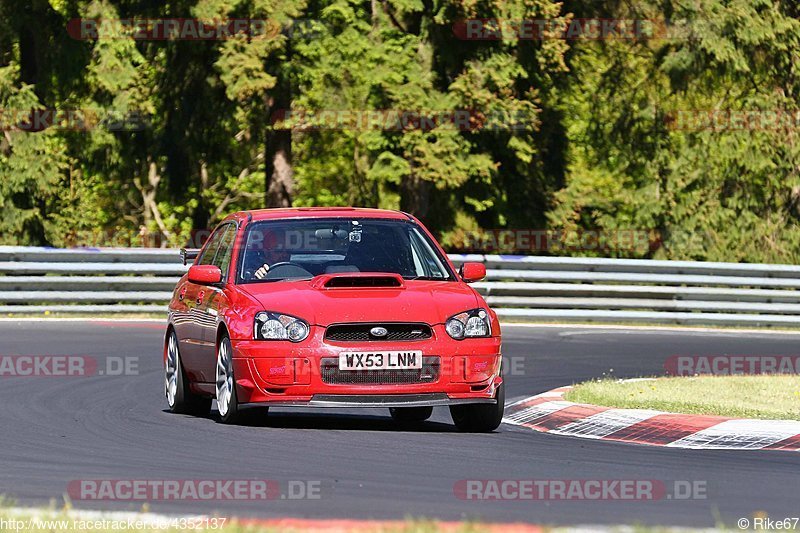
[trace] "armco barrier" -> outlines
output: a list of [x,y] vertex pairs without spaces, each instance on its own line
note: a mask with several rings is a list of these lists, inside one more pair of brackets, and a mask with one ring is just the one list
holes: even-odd
[[[728,263],[482,255],[451,255],[452,262],[477,261],[487,264],[487,279],[474,285],[503,319],[548,322],[575,321],[586,322],[711,324],[785,327],[800,326],[800,266]],[[164,312],[176,280],[188,269],[182,264],[177,250],[149,249],[61,249],[0,246],[0,313],[109,313]]]

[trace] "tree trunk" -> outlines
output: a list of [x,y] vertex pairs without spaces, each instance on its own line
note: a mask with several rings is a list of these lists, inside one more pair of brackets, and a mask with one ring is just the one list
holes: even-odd
[[291,149],[291,130],[272,130],[267,135],[265,164],[266,168],[266,207],[288,207],[292,205],[292,197],[294,190],[294,182]]
[[[143,211],[142,216],[143,224],[140,229],[143,239],[143,244],[147,247],[165,247],[168,243],[171,233],[167,228],[159,210],[157,200],[157,193],[161,178],[156,162],[148,159],[147,183],[143,183],[138,176],[134,178],[133,183],[139,191],[142,197],[142,205]],[[153,221],[159,229],[160,235],[153,238],[149,234],[149,226]]]
[[[292,129],[275,129],[272,124],[267,130],[265,142],[265,199],[267,207],[288,207],[292,205],[294,189],[294,180],[292,164]],[[288,112],[291,107],[291,87],[287,72],[281,68],[277,74],[277,80],[274,90],[274,95],[270,103],[270,116],[276,116],[282,112]],[[291,60],[291,51],[290,44],[287,44],[287,65]]]
[[431,182],[420,179],[417,175],[413,174],[403,178],[400,185],[400,209],[417,217],[425,217],[429,211],[430,191]]

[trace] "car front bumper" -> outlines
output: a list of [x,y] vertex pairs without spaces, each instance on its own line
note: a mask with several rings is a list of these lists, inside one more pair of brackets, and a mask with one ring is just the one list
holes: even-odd
[[[408,342],[328,342],[323,339],[324,328],[314,326],[307,339],[299,343],[278,341],[233,340],[233,363],[239,403],[254,403],[278,406],[343,407],[408,407],[450,405],[469,403],[493,403],[496,390],[502,381],[500,374],[501,358],[499,337],[453,340],[445,333],[443,325],[436,325],[432,339]],[[321,371],[323,359],[337,358],[340,352],[379,351],[399,351],[420,350],[425,360],[438,360],[438,372],[435,379],[424,382],[402,383],[327,383]]]

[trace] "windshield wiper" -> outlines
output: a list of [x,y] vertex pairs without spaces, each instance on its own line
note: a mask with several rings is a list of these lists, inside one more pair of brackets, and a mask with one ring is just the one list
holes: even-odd
[[254,279],[247,281],[250,283],[259,283],[271,282],[294,281],[307,281],[314,278],[310,277],[298,278],[286,277],[288,278],[272,278]]

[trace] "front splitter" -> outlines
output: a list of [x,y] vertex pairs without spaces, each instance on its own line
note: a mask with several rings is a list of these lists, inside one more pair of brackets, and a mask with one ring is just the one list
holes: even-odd
[[430,394],[363,395],[316,394],[308,401],[269,402],[246,404],[250,405],[286,407],[352,408],[366,408],[446,406],[470,404],[496,404],[496,400],[492,398],[458,399],[449,398],[446,394]]

